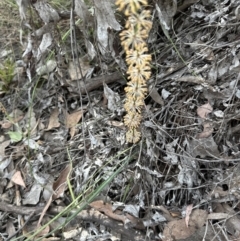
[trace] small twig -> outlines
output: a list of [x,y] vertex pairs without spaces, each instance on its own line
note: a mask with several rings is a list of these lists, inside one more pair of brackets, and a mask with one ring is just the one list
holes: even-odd
[[34,207],[18,206],[12,205],[2,201],[0,203],[0,210],[3,211],[17,214],[24,215],[31,215],[32,213],[34,214],[38,214],[42,212],[43,208],[44,207]]
[[[102,75],[94,78],[88,79],[84,80],[86,81],[80,80],[76,80],[79,81],[79,85],[81,94],[86,94],[86,92],[88,92],[98,88],[102,86],[104,82],[107,84],[121,80],[123,80],[123,77],[120,72],[115,72],[109,75]],[[77,91],[78,95],[79,93],[77,89],[73,89],[73,93]]]

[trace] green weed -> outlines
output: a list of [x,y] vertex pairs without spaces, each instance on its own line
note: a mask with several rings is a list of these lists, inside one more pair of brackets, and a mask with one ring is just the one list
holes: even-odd
[[8,92],[10,90],[10,86],[12,82],[14,76],[15,64],[12,60],[8,59],[0,66],[0,91],[3,92]]

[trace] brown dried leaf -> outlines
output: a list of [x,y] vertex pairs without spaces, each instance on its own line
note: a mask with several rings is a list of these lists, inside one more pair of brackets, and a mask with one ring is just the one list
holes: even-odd
[[52,195],[50,195],[49,199],[42,212],[38,222],[37,226],[40,227],[41,222],[52,201],[56,199],[62,195],[64,193],[68,176],[70,173],[72,169],[71,165],[70,164],[66,166],[65,169],[63,169],[58,178],[53,184],[53,190],[56,192]]
[[116,220],[121,221],[124,223],[127,223],[125,222],[129,220],[123,215],[121,215],[114,213],[113,213],[112,209],[112,205],[108,203],[105,203],[101,200],[97,200],[99,201],[95,201],[89,204],[91,207],[101,212],[102,212],[109,217]]
[[211,123],[209,122],[204,122],[203,124],[203,128],[204,128],[202,133],[199,133],[197,136],[198,139],[204,138],[208,138],[213,132],[213,128]]
[[187,228],[188,226],[190,217],[191,211],[192,213],[193,204],[189,204],[191,205],[188,205],[186,209],[186,214],[185,221]]
[[7,129],[11,127],[13,124],[13,123],[8,120],[4,120],[0,122],[0,124],[3,129]]
[[201,228],[205,223],[207,219],[208,214],[207,211],[199,209],[197,209],[193,211],[191,216],[190,217],[190,221],[189,225],[191,225],[191,222],[193,222],[197,228]]
[[154,101],[162,106],[164,105],[164,102],[162,98],[158,92],[156,88],[153,88],[149,93],[149,94]]
[[67,178],[68,178],[71,172],[72,168],[70,164],[66,166],[65,169],[62,170],[58,178],[53,184],[53,189],[55,193],[53,196],[53,200],[57,199],[58,198],[64,193],[67,182]]
[[[50,227],[48,224],[42,231],[37,234],[37,237],[39,237],[47,235],[50,231]],[[42,227],[40,226],[42,225],[38,226],[38,229]],[[42,238],[41,240],[43,240]]]
[[69,128],[75,127],[80,120],[83,114],[83,111],[78,111],[71,114],[67,114],[69,113],[66,114],[66,127]]
[[177,240],[181,239],[185,239],[189,237],[195,233],[197,229],[201,228],[205,223],[208,215],[206,211],[205,210],[201,210],[197,209],[199,210],[194,210],[190,216],[190,219],[187,227],[184,219],[171,221],[168,223],[164,229],[163,234],[163,241]]
[[52,130],[50,129],[56,128],[60,126],[59,120],[58,118],[59,112],[58,108],[55,108],[52,112],[50,117],[48,126],[47,130]]
[[69,133],[71,137],[71,140],[73,138],[76,132],[76,128],[75,127],[71,127],[73,128],[70,128],[70,132]]
[[15,227],[12,220],[8,220],[7,224],[6,225],[6,231],[8,235],[8,236],[12,236],[16,231]]
[[130,220],[131,224],[131,226],[132,226],[137,229],[143,229],[141,230],[145,229],[145,227],[143,221],[138,218],[135,217],[127,213],[125,214],[127,219]]
[[24,118],[24,115],[23,111],[22,111],[19,109],[14,109],[9,115],[11,122],[16,123],[17,123]]
[[80,58],[77,60],[76,58],[75,62],[70,62],[69,65],[68,71],[71,79],[72,81],[75,80],[79,80],[86,75],[91,68],[90,64],[89,66],[89,61],[86,60],[86,58]]
[[[29,234],[39,230],[42,227],[39,222],[37,224],[37,221],[32,221],[34,222],[28,222],[26,226],[24,226],[23,230],[23,234],[25,237],[29,237]],[[44,229],[37,233],[36,237],[40,237],[45,235],[49,233],[50,230],[50,226],[48,224]],[[44,218],[43,223],[46,223],[48,220]],[[45,211],[40,215],[42,216]],[[41,241],[44,239],[40,239]]]
[[52,198],[53,195],[51,195],[42,212],[41,213],[40,217],[38,221],[37,227],[40,228],[41,224],[43,218],[51,203],[53,199]]
[[198,106],[197,112],[198,116],[203,119],[206,119],[207,115],[212,112],[213,109],[212,106],[208,103],[203,105],[199,107]]
[[165,227],[163,233],[163,241],[169,241],[181,239],[185,239],[189,237],[196,232],[196,228],[197,227],[193,226],[186,227],[185,220],[181,219],[183,220],[178,220],[170,221]]
[[18,185],[23,186],[25,188],[26,187],[21,175],[21,172],[20,171],[16,171],[14,175],[12,176],[11,181]]

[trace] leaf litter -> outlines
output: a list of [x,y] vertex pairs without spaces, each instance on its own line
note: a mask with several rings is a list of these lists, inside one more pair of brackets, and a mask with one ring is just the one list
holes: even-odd
[[[9,27],[0,30],[5,38],[0,46],[1,65],[10,57],[15,67],[12,80],[7,87],[8,91],[1,89],[0,138],[0,213],[1,219],[0,232],[3,239],[20,238],[29,238],[29,230],[43,229],[37,236],[45,240],[60,240],[61,236],[73,240],[199,240],[206,239],[236,240],[240,238],[239,217],[240,182],[239,177],[240,140],[239,105],[240,88],[239,77],[239,4],[238,0],[226,1],[164,1],[151,1],[153,27],[148,40],[149,49],[155,54],[152,62],[153,70],[149,95],[146,99],[142,127],[142,141],[127,151],[129,147],[125,140],[125,130],[123,122],[124,88],[126,84],[124,57],[118,35],[124,25],[124,19],[116,10],[112,0],[92,1],[76,1],[75,16],[63,11],[51,1],[38,1],[30,5],[28,1],[16,1],[15,15],[6,13],[11,10],[7,3],[1,3],[1,15],[9,19]],[[132,157],[123,170],[88,203],[88,196],[113,175],[126,156]],[[57,215],[64,210],[60,217],[48,225],[51,215]],[[78,212],[78,207],[83,203],[89,204],[86,209]],[[32,25],[29,8],[35,17],[36,25]],[[76,219],[67,220],[72,213],[76,213]],[[61,232],[53,229],[64,225]],[[24,29],[19,36],[19,28]],[[4,79],[0,79],[0,87]]]

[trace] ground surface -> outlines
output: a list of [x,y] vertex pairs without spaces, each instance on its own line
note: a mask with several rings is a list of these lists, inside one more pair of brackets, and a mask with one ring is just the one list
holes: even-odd
[[1,96],[0,131],[0,240],[196,240],[240,240],[240,165],[240,61],[240,13],[238,0],[212,1],[177,1],[177,6],[171,1],[151,1],[153,27],[148,40],[149,51],[152,55],[152,76],[149,82],[149,94],[146,98],[143,119],[141,126],[142,140],[134,146],[125,142],[125,128],[123,123],[126,74],[124,56],[118,36],[124,22],[123,14],[114,11],[114,1],[96,1],[76,2],[76,16],[71,18],[71,7],[51,0],[48,4],[38,0],[31,6],[10,2],[0,3],[0,92]]

